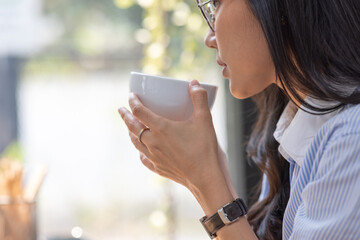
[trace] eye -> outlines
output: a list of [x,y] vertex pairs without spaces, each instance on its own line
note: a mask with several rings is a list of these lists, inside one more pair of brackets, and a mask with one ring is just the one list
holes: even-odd
[[212,3],[215,9],[220,5],[220,0],[212,0]]

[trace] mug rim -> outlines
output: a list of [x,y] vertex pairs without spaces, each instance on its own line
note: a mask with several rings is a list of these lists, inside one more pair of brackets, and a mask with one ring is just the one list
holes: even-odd
[[[189,85],[190,81],[188,80],[183,80],[171,77],[156,75],[143,73],[139,72],[131,71],[130,74],[133,75],[146,76],[159,78],[164,80],[168,80],[181,82],[188,83]],[[218,88],[218,86],[213,84],[207,83],[199,82],[200,84],[205,86]]]

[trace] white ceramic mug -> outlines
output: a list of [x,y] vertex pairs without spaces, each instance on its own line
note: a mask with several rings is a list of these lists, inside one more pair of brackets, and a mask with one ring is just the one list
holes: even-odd
[[[136,94],[144,105],[145,106],[155,113],[171,120],[183,121],[187,119],[192,115],[193,109],[192,101],[190,99],[188,87],[190,82],[167,77],[150,75],[136,72],[131,72],[130,85],[130,91]],[[213,106],[218,86],[209,84],[201,83],[199,84],[207,91],[209,110]]]

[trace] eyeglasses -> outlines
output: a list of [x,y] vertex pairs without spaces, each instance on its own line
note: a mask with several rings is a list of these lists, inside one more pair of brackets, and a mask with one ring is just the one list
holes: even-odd
[[215,32],[214,22],[215,20],[215,9],[216,11],[215,1],[213,0],[197,0],[197,4],[204,18],[212,31]]

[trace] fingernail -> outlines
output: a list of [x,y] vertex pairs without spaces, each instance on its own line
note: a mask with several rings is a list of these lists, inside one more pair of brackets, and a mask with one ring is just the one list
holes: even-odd
[[124,107],[120,107],[118,110],[119,113],[121,114],[125,112],[125,111]]
[[190,82],[190,86],[200,86],[200,84],[197,80],[193,80]]
[[129,95],[130,98],[137,98],[136,94],[134,92],[130,92]]

